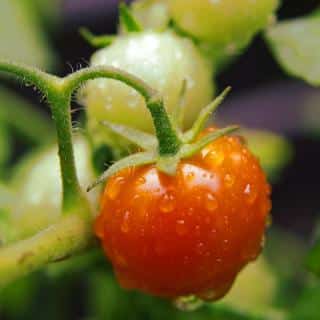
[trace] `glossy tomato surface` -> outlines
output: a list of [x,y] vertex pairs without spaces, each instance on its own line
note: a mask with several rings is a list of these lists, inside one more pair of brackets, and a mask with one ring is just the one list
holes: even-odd
[[214,300],[224,295],[230,288],[238,272],[249,262],[256,259],[261,250],[268,214],[270,210],[270,187],[257,159],[253,156],[237,137],[222,137],[205,148],[197,155],[180,163],[175,176],[171,177],[159,172],[154,165],[145,166],[124,170],[110,179],[106,186],[101,202],[101,212],[96,221],[96,234],[101,240],[105,251],[112,263],[121,285],[126,288],[137,289],[156,295],[167,297],[195,294],[204,299]]

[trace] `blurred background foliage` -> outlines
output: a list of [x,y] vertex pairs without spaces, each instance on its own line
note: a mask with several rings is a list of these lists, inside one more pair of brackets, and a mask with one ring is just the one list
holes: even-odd
[[[235,319],[308,320],[319,320],[320,282],[305,269],[305,255],[310,246],[312,229],[316,222],[319,208],[319,164],[320,97],[319,90],[313,89],[302,83],[288,79],[280,70],[262,39],[258,37],[250,48],[218,78],[218,84],[221,88],[232,83],[235,92],[218,113],[218,122],[236,122],[246,127],[242,132],[252,150],[260,157],[261,162],[274,186],[273,225],[270,229],[263,256],[243,271],[231,292],[219,303],[206,305],[196,311],[188,313],[179,310],[170,302],[133,292],[127,292],[120,289],[109,266],[99,250],[51,265],[45,270],[31,275],[0,291],[0,320],[39,319],[74,319],[95,320],[110,319],[231,320]],[[79,67],[78,63],[85,65],[92,51],[76,32],[84,24],[97,33],[115,32],[117,1],[97,0],[92,1],[58,0],[0,0],[0,56],[34,65],[61,75]],[[8,203],[13,194],[3,183],[10,181],[13,166],[32,150],[46,145],[53,140],[53,127],[47,112],[37,101],[38,97],[7,79],[6,85],[0,87],[0,182],[0,244],[8,210]],[[281,49],[282,40],[304,39],[313,54],[314,43],[308,38],[304,38],[305,33],[297,34],[287,22],[276,26],[282,30],[273,37],[271,32],[266,36],[279,60],[285,60],[289,73],[296,74],[296,68],[306,68],[289,59]],[[318,5],[317,1],[300,1],[286,0],[280,10],[280,20],[308,14]],[[309,34],[318,35],[320,28],[301,20],[302,29]],[[308,68],[305,78],[314,83]],[[319,55],[312,55],[311,59],[316,59],[320,64]],[[79,112],[74,112],[75,119],[79,118]],[[280,46],[272,47],[276,41]]]

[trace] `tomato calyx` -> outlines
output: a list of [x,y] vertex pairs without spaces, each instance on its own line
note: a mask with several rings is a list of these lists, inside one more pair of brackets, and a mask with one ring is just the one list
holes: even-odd
[[[130,9],[125,3],[121,3],[119,6],[120,25],[120,29],[127,33],[135,33],[142,32],[143,28],[137,20],[132,13]],[[116,36],[106,34],[104,35],[96,35],[92,33],[89,29],[83,27],[79,29],[79,33],[88,44],[95,48],[103,48],[107,47],[112,44],[116,37]]]
[[206,134],[199,139],[199,135],[203,130],[210,116],[222,102],[231,89],[230,87],[226,88],[223,92],[206,107],[202,110],[191,128],[184,133],[181,126],[184,115],[183,100],[186,89],[185,83],[183,83],[181,93],[181,100],[171,116],[168,115],[164,107],[163,99],[156,94],[154,97],[146,101],[147,107],[151,114],[156,132],[156,136],[144,132],[124,125],[118,124],[108,121],[101,122],[101,124],[117,134],[125,138],[139,147],[142,151],[128,156],[111,165],[96,181],[86,189],[89,191],[118,172],[126,168],[134,166],[140,166],[148,164],[156,164],[158,170],[172,176],[175,175],[178,164],[182,159],[190,158],[206,146],[215,140],[238,129],[238,126],[229,126]]

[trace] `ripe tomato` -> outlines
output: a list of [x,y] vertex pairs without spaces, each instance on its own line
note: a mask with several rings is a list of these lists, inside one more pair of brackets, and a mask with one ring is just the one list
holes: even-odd
[[[151,32],[145,32],[119,36],[112,45],[96,52],[91,59],[91,66],[107,65],[121,68],[141,78],[163,95],[166,107],[169,112],[177,105],[184,79],[187,81],[187,89],[185,98],[186,120],[185,125],[190,126],[202,108],[210,102],[213,93],[212,82],[212,65],[201,54],[189,39],[183,39],[170,32],[159,33]],[[100,142],[112,142],[106,128],[102,127],[100,121],[107,120],[147,131],[153,131],[152,120],[143,98],[134,90],[122,83],[114,80],[100,79],[91,81],[85,86],[80,95],[80,99],[87,109],[89,129],[94,139]],[[113,143],[117,143],[116,139]]]
[[261,0],[257,1],[247,0],[196,0],[167,0],[168,5],[173,19],[182,30],[203,41],[210,43],[215,47],[219,49],[227,49],[230,53],[247,45],[254,35],[265,27],[273,16],[275,10],[278,4],[278,0]]
[[137,289],[156,295],[171,298],[183,295],[194,294],[204,299],[214,300],[226,294],[239,271],[249,262],[256,259],[261,250],[268,214],[270,210],[270,188],[258,161],[241,142],[238,137],[222,137],[203,148],[201,152],[190,158],[180,161],[175,176],[169,176],[160,172],[153,164],[122,170],[108,181],[101,202],[101,212],[96,221],[95,228],[96,234],[101,240],[105,251],[112,263],[120,283],[124,288]]

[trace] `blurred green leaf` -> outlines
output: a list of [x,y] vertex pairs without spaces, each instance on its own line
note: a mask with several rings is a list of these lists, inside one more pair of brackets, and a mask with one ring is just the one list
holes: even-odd
[[308,285],[303,291],[300,296],[298,300],[290,309],[290,315],[287,320],[319,320],[320,314],[319,310],[320,294],[320,281],[313,281],[312,284]]
[[281,22],[269,28],[269,29],[266,33],[266,38],[277,60],[284,69],[289,74],[303,79],[310,84],[316,86],[320,86],[320,15],[318,10],[317,12],[309,16],[289,21]]
[[1,314],[6,315],[10,318],[7,319],[24,319],[24,316],[28,313],[31,306],[35,297],[37,290],[37,286],[38,284],[34,276],[24,278],[17,282],[13,285],[3,290],[0,290],[0,318]]
[[259,316],[263,316],[267,319],[280,320],[285,318],[285,311],[278,309],[273,306],[273,302],[277,292],[279,284],[279,277],[268,262],[266,258],[262,255],[258,260],[251,263],[242,270],[238,276],[231,290],[218,304],[223,306],[230,307],[233,309],[238,310],[251,315]]
[[36,18],[40,19],[45,25],[49,25],[49,27],[54,27],[57,23],[61,14],[62,8],[62,0],[20,0],[25,2],[25,5],[28,5],[30,9],[33,13],[35,17]]
[[293,154],[293,150],[290,142],[280,135],[267,131],[252,130],[246,129],[241,130],[241,134],[246,140],[250,149],[259,159],[263,168],[267,173],[268,177],[270,181],[275,182],[280,176],[281,172],[290,161]]
[[18,96],[13,92],[0,86],[0,120],[19,132],[24,138],[29,140],[34,143],[41,143],[46,142],[54,136],[54,127],[49,117],[45,113],[38,110],[22,98]]
[[2,175],[4,170],[10,156],[11,152],[11,141],[9,131],[6,125],[0,120],[0,178]]
[[315,238],[314,244],[312,248],[308,254],[306,260],[306,264],[309,270],[315,274],[316,275],[320,277],[320,221],[317,222],[314,232],[314,240]]
[[46,69],[51,69],[54,64],[54,53],[48,42],[47,36],[39,22],[37,13],[34,9],[30,8],[30,1],[12,0],[0,0],[0,39],[1,43],[0,50],[0,57],[15,61],[22,62],[31,65]]

